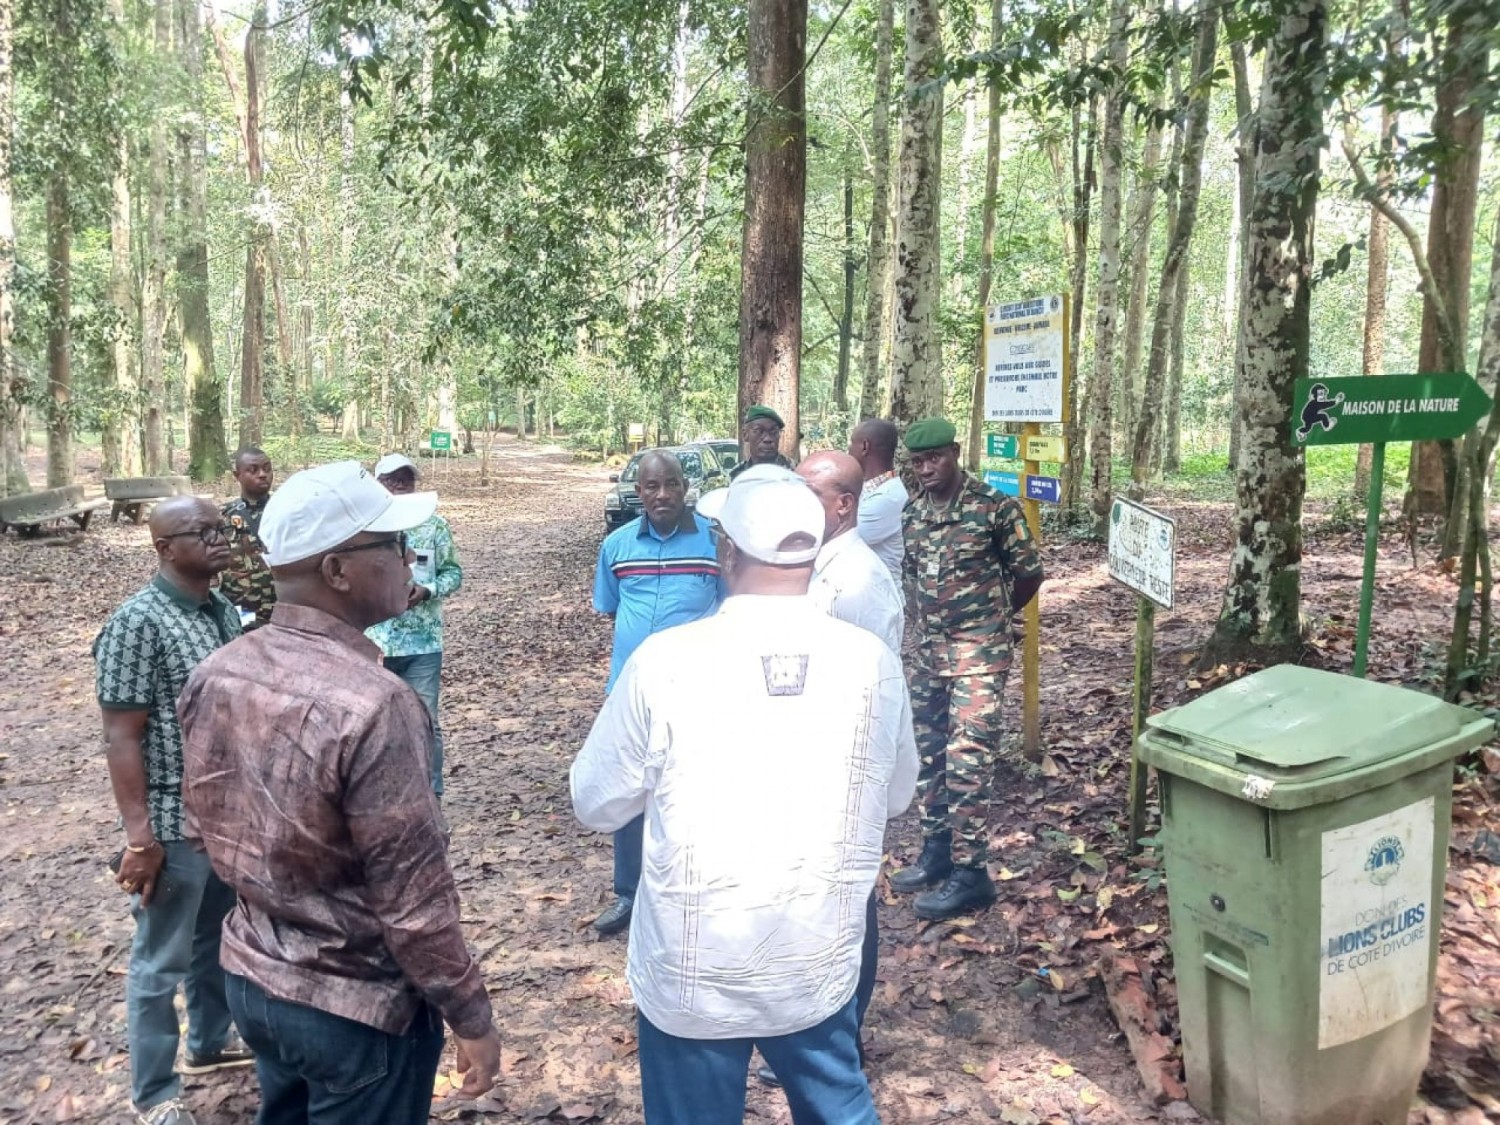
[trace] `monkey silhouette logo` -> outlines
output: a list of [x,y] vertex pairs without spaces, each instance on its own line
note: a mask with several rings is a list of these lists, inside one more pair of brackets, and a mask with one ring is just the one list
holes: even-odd
[[1336,426],[1338,419],[1331,414],[1332,410],[1344,402],[1345,396],[1341,391],[1335,398],[1329,399],[1327,386],[1321,382],[1313,384],[1309,391],[1308,398],[1301,411],[1301,425],[1296,434],[1299,441],[1305,441],[1315,427],[1319,427],[1326,434]]

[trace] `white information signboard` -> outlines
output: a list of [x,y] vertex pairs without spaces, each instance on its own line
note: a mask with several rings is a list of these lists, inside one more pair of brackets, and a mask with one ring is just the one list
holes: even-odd
[[1429,998],[1431,957],[1441,905],[1432,901],[1435,801],[1430,797],[1358,824],[1322,833],[1319,1020],[1319,1050],[1363,1038],[1426,1007]]
[[1058,294],[988,307],[984,329],[985,417],[987,421],[1059,422],[1064,420],[1065,339],[1068,330],[1065,299]]
[[1108,570],[1111,577],[1168,610],[1173,606],[1175,578],[1175,520],[1143,506],[1118,497],[1112,507],[1108,538]]

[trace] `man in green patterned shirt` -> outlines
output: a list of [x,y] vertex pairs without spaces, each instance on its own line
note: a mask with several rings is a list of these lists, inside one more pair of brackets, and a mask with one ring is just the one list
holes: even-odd
[[[365,634],[382,649],[384,666],[412,687],[427,708],[433,725],[432,776],[433,791],[441,797],[443,790],[443,736],[438,715],[443,645],[443,622],[442,601],[461,587],[462,574],[450,526],[437,514],[406,534],[408,547],[417,557],[412,565],[413,581],[405,614],[367,629]],[[408,494],[415,491],[418,470],[406,456],[393,453],[381,457],[373,470],[380,483],[393,494]]]

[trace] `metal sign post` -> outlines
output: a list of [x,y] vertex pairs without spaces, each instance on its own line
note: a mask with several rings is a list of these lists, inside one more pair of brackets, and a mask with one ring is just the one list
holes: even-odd
[[[1020,421],[1023,425],[1020,450],[1014,436],[991,435],[987,445],[991,456],[1025,456],[1024,476],[986,472],[985,481],[1004,493],[1021,497],[1026,520],[1034,538],[1041,544],[1040,500],[1056,501],[1057,493],[1043,485],[1034,490],[1029,484],[1038,471],[1040,428],[1042,422],[1060,422],[1065,418],[1072,373],[1068,343],[1069,295],[1056,294],[988,307],[983,328],[983,354],[986,421]],[[1040,663],[1040,594],[1024,609],[1023,676],[1023,754],[1032,761],[1041,758],[1039,685]]]
[[1371,480],[1367,498],[1366,536],[1353,676],[1362,678],[1366,672],[1373,603],[1373,590],[1383,489],[1386,442],[1457,439],[1490,411],[1491,399],[1467,373],[1392,375],[1297,380],[1290,437],[1293,445],[1372,444]]
[[1138,742],[1149,714],[1154,662],[1154,606],[1171,609],[1175,599],[1175,520],[1124,498],[1116,498],[1112,506],[1108,539],[1108,568],[1110,576],[1138,593],[1128,814],[1129,850],[1134,854],[1144,833],[1147,774],[1137,752]]

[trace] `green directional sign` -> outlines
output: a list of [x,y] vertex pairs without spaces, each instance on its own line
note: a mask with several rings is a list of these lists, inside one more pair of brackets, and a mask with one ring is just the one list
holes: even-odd
[[1017,436],[1012,435],[1005,435],[987,434],[987,454],[991,457],[1010,459],[1015,459],[1019,457]]
[[1422,441],[1459,438],[1490,410],[1491,400],[1470,375],[1463,373],[1297,379],[1290,438],[1295,446]]
[[452,436],[450,431],[432,430],[430,436],[430,449],[434,451],[449,451],[452,447]]

